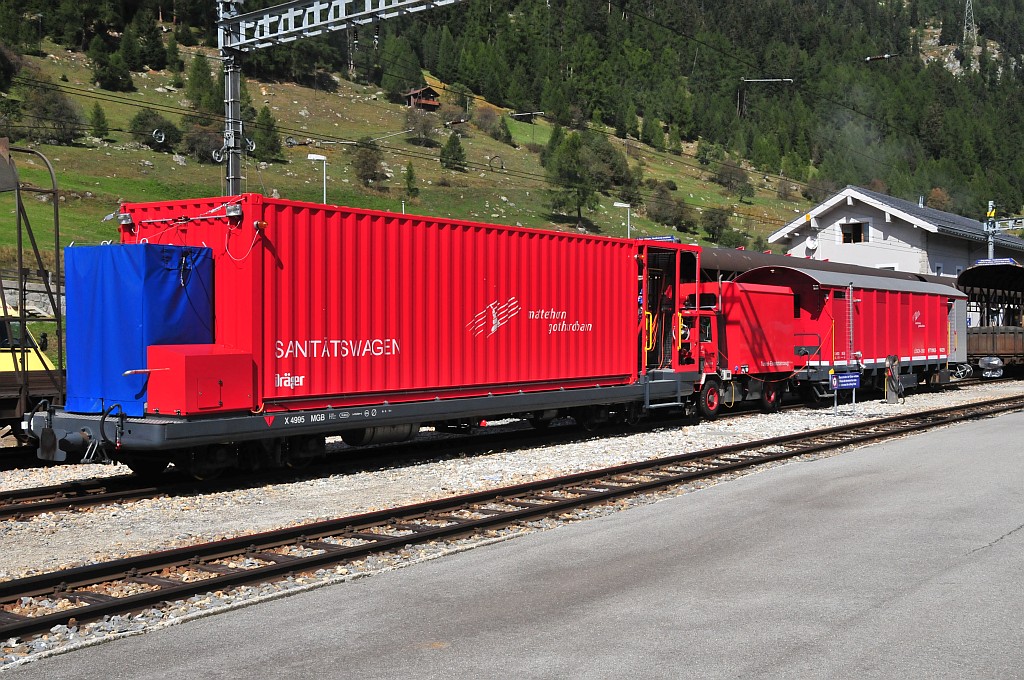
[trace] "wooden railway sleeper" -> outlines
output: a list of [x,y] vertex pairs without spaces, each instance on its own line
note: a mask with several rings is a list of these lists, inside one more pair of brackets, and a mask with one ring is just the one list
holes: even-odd
[[80,591],[71,591],[66,594],[67,597],[83,603],[87,606],[90,605],[103,604],[120,599],[112,595],[107,595],[100,593]]
[[194,570],[203,571],[216,574],[225,575],[252,571],[247,569],[209,563],[204,563],[200,564],[194,565]]
[[0,610],[0,624],[9,624],[11,625],[20,624],[31,619],[31,617],[12,613]]
[[248,553],[250,556],[260,560],[268,562],[282,563],[296,560],[296,557],[289,555],[265,552],[254,552],[252,553]]
[[181,585],[183,581],[162,577],[150,575],[143,576],[130,576],[123,579],[127,582],[156,586],[162,588],[176,587]]

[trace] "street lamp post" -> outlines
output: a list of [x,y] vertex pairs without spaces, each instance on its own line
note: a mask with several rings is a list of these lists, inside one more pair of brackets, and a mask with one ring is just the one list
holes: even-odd
[[612,206],[620,208],[625,208],[627,212],[627,238],[631,238],[631,226],[630,222],[631,204],[623,202],[614,202]]
[[323,197],[322,202],[326,205],[326,173],[327,157],[323,155],[311,153],[307,155],[307,159],[315,162],[318,161],[323,163]]

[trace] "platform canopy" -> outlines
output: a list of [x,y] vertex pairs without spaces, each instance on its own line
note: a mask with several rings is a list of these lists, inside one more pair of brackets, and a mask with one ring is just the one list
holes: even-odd
[[1013,263],[999,263],[995,264],[981,264],[970,267],[963,271],[957,278],[957,286],[970,296],[974,293],[983,291],[1024,292],[1024,266]]
[[963,271],[958,277],[958,287],[968,295],[969,308],[980,315],[979,326],[1015,326],[1020,324],[1021,312],[1024,307],[1024,267],[1014,262],[995,262],[975,265]]

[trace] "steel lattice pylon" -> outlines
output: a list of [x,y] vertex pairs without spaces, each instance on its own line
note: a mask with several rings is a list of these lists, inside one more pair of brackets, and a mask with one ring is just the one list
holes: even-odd
[[425,10],[454,4],[462,0],[299,0],[243,14],[238,12],[244,0],[220,0],[218,4],[219,47],[224,63],[225,85],[225,124],[224,145],[215,156],[218,160],[226,159],[226,195],[238,195],[241,191],[241,156],[243,135],[240,108],[241,79],[238,58],[244,53],[330,32],[342,30]]
[[963,43],[970,49],[977,45],[978,39],[978,33],[973,10],[972,0],[966,0],[963,34]]

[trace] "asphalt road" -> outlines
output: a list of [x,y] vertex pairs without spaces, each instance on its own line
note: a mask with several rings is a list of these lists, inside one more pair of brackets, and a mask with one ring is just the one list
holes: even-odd
[[1024,414],[1014,414],[867,448],[815,462],[792,463],[673,499],[356,581],[318,590],[32,663],[2,674],[11,678],[228,678],[251,677],[339,678],[613,678],[634,677],[847,678],[1024,677],[1024,454],[1019,442]]

